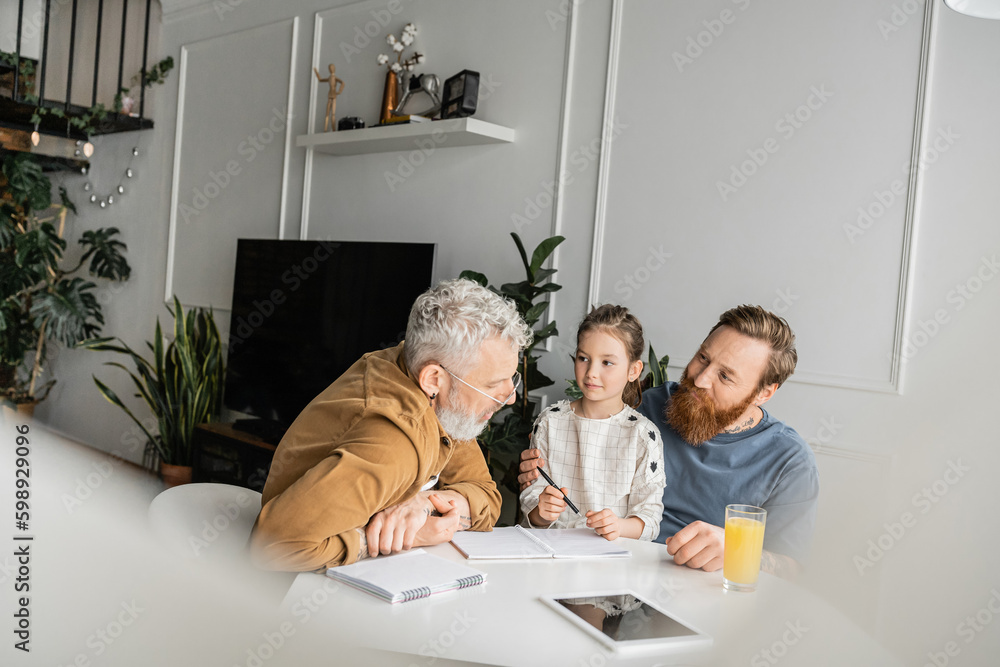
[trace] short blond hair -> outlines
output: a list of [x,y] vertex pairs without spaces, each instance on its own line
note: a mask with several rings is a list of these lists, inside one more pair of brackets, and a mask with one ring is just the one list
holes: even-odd
[[787,378],[793,374],[797,363],[797,352],[795,346],[795,336],[786,320],[759,306],[749,305],[741,305],[724,312],[709,332],[709,336],[721,326],[728,326],[746,336],[767,343],[771,350],[768,361],[758,386],[758,391],[770,385],[775,383],[780,387]]

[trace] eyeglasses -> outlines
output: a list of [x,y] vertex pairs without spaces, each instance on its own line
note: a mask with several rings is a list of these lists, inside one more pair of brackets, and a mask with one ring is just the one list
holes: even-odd
[[470,384],[458,376],[442,365],[439,364],[445,371],[455,379],[479,393],[489,398],[502,406],[506,405],[515,395],[520,385],[521,379],[521,374],[516,371],[511,378],[513,385],[513,391],[502,401]]

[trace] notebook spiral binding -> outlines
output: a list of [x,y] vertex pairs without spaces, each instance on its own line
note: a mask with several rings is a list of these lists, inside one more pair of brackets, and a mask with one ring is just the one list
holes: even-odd
[[461,589],[483,583],[484,579],[482,575],[476,575],[467,577],[458,579],[458,588]]
[[401,593],[402,601],[406,602],[430,596],[433,593],[429,587],[421,587],[409,590]]

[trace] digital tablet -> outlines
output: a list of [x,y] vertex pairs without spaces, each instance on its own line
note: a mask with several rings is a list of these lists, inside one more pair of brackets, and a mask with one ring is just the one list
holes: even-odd
[[542,601],[572,623],[615,652],[631,653],[635,652],[703,650],[711,645],[712,638],[691,625],[676,618],[632,590],[617,590],[542,596]]

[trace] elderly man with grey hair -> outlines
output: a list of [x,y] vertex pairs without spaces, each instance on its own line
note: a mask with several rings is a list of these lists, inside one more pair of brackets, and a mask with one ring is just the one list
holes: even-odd
[[530,341],[531,333],[512,303],[469,280],[444,281],[419,297],[411,310],[404,344],[365,355],[303,410],[279,444],[263,493],[262,506],[250,540],[252,557],[263,568],[292,571],[320,570],[370,557],[449,541],[456,530],[490,530],[500,514],[500,496],[476,440],[496,411],[513,401],[520,379],[517,369],[519,354]]

